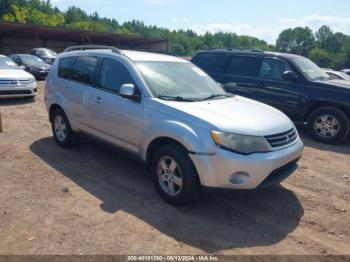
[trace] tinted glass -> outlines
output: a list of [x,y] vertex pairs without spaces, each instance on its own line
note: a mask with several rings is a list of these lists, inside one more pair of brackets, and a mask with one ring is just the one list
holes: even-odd
[[283,75],[285,71],[291,71],[291,69],[289,65],[285,62],[278,59],[275,59],[265,58],[262,63],[261,67],[260,68],[259,77],[267,79],[276,80],[283,80]]
[[19,64],[21,62],[18,56],[14,55],[10,55],[9,57],[15,62]]
[[75,59],[75,57],[67,57],[59,60],[58,69],[58,76],[62,78],[67,78],[67,79],[71,77],[71,69],[73,63]]
[[124,84],[134,84],[133,78],[131,76],[129,72],[125,66],[119,62],[115,60],[107,58],[106,57],[103,61],[99,82],[99,86],[110,91],[114,92],[119,93],[120,87]]
[[226,73],[229,74],[241,76],[252,76],[250,77],[256,76],[257,70],[257,64],[258,60],[254,57],[250,56],[234,56],[229,63],[226,69]]
[[192,61],[195,64],[202,69],[207,72],[218,72],[220,68],[220,59],[223,59],[222,55],[217,54],[213,53],[206,53],[208,54],[202,53],[204,54],[199,54],[194,57]]
[[98,60],[98,58],[97,57],[85,56],[81,56],[76,59],[76,61],[73,66],[72,71],[72,75],[71,79],[72,79],[79,82],[87,84],[93,84],[94,73],[95,73]]

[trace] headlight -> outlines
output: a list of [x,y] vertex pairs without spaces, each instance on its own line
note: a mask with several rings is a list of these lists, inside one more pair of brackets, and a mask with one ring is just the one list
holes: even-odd
[[36,82],[36,79],[33,77],[29,79],[29,84],[32,84]]
[[248,154],[262,152],[270,152],[271,148],[267,141],[263,137],[253,136],[242,135],[226,133],[215,131],[211,131],[211,135],[215,143],[219,146],[227,150],[230,150],[242,154]]

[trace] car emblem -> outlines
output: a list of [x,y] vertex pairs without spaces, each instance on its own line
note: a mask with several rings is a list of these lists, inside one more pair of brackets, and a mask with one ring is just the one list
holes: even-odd
[[286,137],[287,143],[289,143],[291,139],[290,138],[289,136]]

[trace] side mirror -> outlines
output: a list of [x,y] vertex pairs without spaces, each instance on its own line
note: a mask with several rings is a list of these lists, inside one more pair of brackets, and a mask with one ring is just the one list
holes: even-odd
[[136,94],[136,89],[134,85],[132,84],[123,84],[120,89],[119,94],[122,97],[128,99],[130,99],[135,101],[139,101],[139,96],[140,95]]
[[228,82],[230,83],[227,83],[223,85],[222,86],[224,90],[228,93],[230,93],[235,92],[233,91],[237,88],[237,84],[232,82]]
[[285,71],[283,74],[283,79],[291,81],[295,81],[298,77],[296,73],[292,71]]

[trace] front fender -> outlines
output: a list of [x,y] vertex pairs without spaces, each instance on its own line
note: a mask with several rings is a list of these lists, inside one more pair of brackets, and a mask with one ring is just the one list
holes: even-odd
[[199,127],[194,128],[187,124],[183,122],[176,120],[164,120],[151,124],[145,129],[140,147],[140,153],[143,160],[147,161],[147,150],[149,146],[155,139],[164,137],[173,139],[177,141],[181,144],[190,152],[196,154],[213,154],[214,152],[215,145],[211,138],[209,130]]

